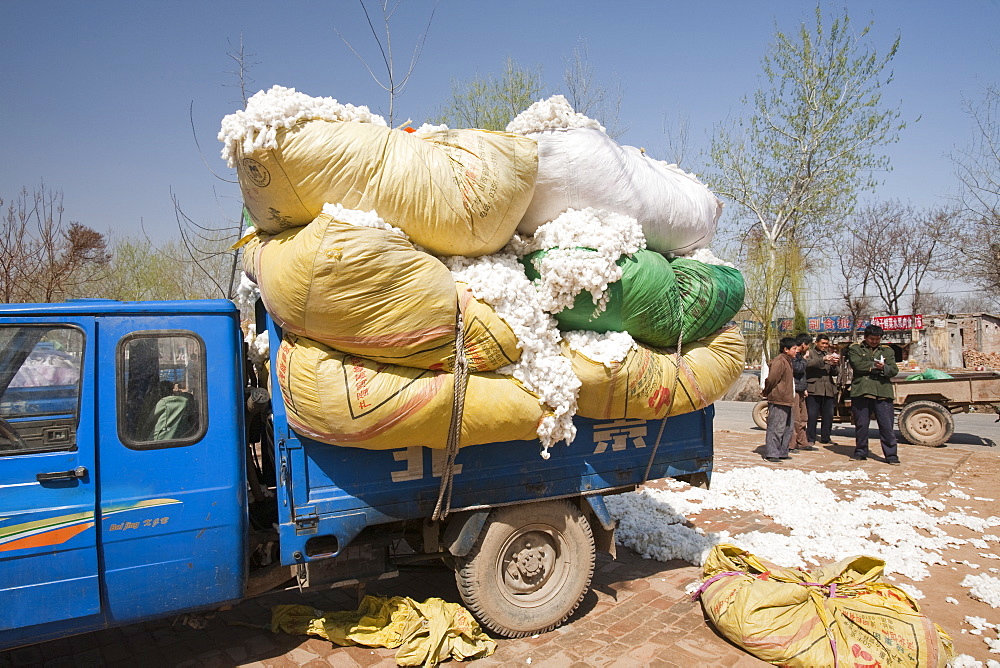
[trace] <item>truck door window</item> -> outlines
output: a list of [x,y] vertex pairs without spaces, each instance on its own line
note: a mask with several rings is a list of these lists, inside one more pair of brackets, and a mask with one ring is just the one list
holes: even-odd
[[68,326],[1,326],[0,331],[0,456],[5,456],[44,451],[73,450],[76,446],[76,433],[79,415],[79,403],[84,343],[84,333],[77,328]]
[[190,445],[201,439],[207,427],[204,356],[204,344],[198,335],[187,332],[159,332],[136,332],[123,339],[118,348],[118,429],[121,442],[133,449],[150,449]]

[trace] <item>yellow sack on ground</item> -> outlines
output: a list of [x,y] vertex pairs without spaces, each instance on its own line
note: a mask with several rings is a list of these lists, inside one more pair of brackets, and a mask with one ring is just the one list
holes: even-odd
[[952,641],[944,631],[920,612],[917,604],[903,589],[880,581],[885,562],[866,556],[852,557],[811,572],[778,566],[731,545],[716,545],[708,555],[703,569],[704,581],[699,591],[705,614],[726,638],[764,661],[785,666],[892,666],[921,668],[944,667],[953,655]]
[[671,395],[678,372],[677,355],[637,343],[623,361],[608,365],[592,360],[581,352],[571,350],[567,343],[562,344],[563,354],[571,358],[574,372],[581,381],[578,399],[578,415],[598,419],[657,419],[699,410],[720,399],[743,371],[745,360],[745,342],[737,327],[721,330],[701,340],[682,345],[682,362],[672,403]]
[[432,597],[421,604],[408,597],[383,598],[365,595],[357,611],[322,612],[306,605],[277,605],[272,610],[271,631],[298,635],[316,635],[342,646],[360,645],[370,647],[399,648],[396,654],[397,666],[435,666],[450,658],[457,660],[484,658],[494,653],[497,647],[468,611],[460,605]]
[[[288,413],[288,420],[295,430],[313,439],[332,444],[378,450],[422,446],[441,449],[446,447],[454,393],[454,375],[449,373],[381,363],[334,350],[317,342],[288,333],[281,343],[277,357],[277,378]],[[459,447],[500,441],[537,439],[537,425],[544,416],[543,408],[537,397],[509,377],[491,373],[469,374]]]
[[328,202],[350,209],[374,210],[388,223],[404,230],[415,243],[438,255],[481,256],[499,251],[510,239],[533,194],[537,165],[536,141],[524,136],[471,129],[438,131],[419,135],[370,123],[350,121],[301,120],[289,128],[278,128],[273,136],[277,147],[257,149],[247,153],[241,145],[235,152],[235,162],[245,205],[256,228],[271,234],[311,222]]
[[456,284],[450,271],[437,258],[417,250],[401,236],[393,231],[343,222],[324,212],[309,224],[273,236],[253,237],[244,245],[243,270],[257,282],[267,311],[285,330],[322,342],[336,349],[378,361],[414,367],[451,370],[454,362],[456,308],[463,308],[466,356],[472,371],[493,370],[519,359],[516,336],[491,307],[475,299],[466,284]]

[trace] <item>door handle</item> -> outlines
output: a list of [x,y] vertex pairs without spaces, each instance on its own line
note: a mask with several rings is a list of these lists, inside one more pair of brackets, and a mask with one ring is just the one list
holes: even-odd
[[45,482],[59,480],[70,480],[83,478],[87,475],[88,471],[86,467],[80,466],[72,470],[59,472],[39,473],[35,476],[38,482]]

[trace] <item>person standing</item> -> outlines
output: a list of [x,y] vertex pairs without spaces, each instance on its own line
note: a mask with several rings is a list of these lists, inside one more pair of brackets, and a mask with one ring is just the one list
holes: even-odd
[[762,394],[768,401],[767,427],[764,451],[764,459],[769,462],[778,463],[785,459],[789,459],[788,448],[794,427],[792,419],[792,407],[795,397],[793,370],[791,361],[798,351],[798,346],[795,338],[785,337],[780,340],[781,353],[770,362]]
[[837,391],[836,381],[840,356],[832,350],[829,338],[826,334],[818,334],[815,343],[805,354],[807,391],[806,403],[807,409],[807,441],[811,447],[817,442],[817,423],[821,418],[821,427],[818,442],[825,444],[831,444],[831,431]]
[[882,449],[886,462],[892,465],[900,465],[893,425],[894,411],[894,390],[890,380],[898,374],[894,351],[889,347],[881,344],[883,329],[875,325],[868,325],[864,331],[863,342],[851,344],[847,350],[847,358],[853,374],[850,392],[856,439],[855,451],[851,459],[864,461],[869,456],[869,428],[871,415],[874,413],[878,426]]
[[794,452],[817,449],[809,441],[807,437],[807,414],[806,401],[808,392],[806,374],[806,364],[804,353],[812,342],[812,337],[805,333],[801,333],[796,337],[797,353],[792,359],[795,394],[795,399],[793,405],[793,416],[794,432],[791,439],[790,450]]

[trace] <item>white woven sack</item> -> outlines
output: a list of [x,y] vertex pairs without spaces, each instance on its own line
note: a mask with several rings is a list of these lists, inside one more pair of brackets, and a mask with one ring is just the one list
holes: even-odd
[[521,234],[533,234],[539,225],[552,220],[568,209],[598,208],[636,218],[644,231],[648,248],[663,253],[685,255],[708,245],[713,238],[723,203],[694,176],[672,165],[650,158],[634,147],[619,145],[601,130],[590,128],[569,128],[527,134],[538,142],[538,173],[533,197],[517,228]]

